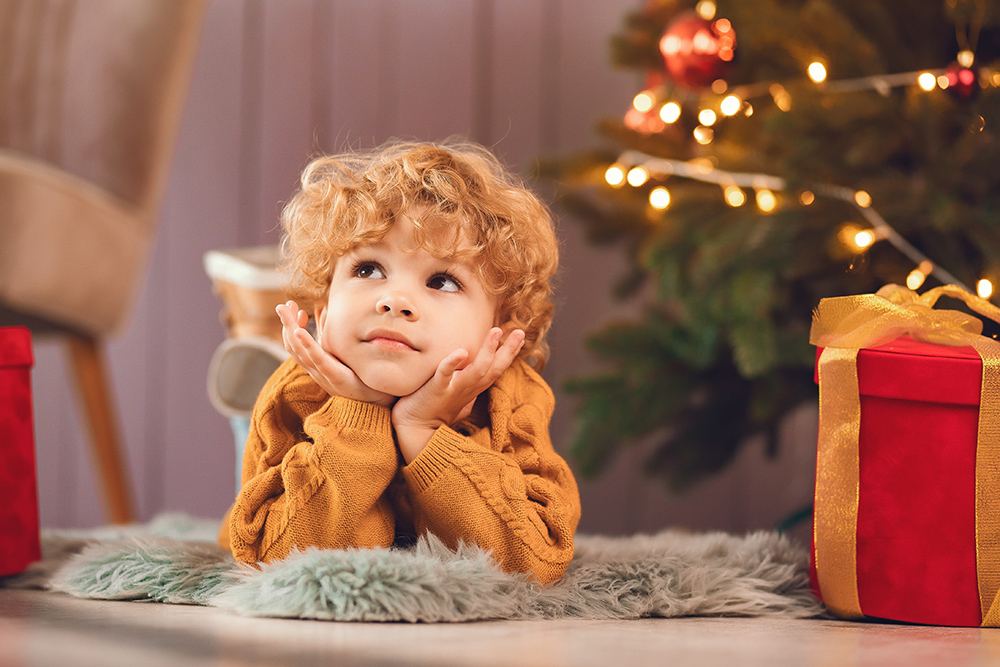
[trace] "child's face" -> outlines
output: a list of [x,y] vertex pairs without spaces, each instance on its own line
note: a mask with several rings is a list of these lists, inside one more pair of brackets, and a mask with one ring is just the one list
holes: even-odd
[[394,396],[408,396],[430,379],[443,359],[459,348],[465,349],[472,360],[496,321],[497,298],[487,293],[468,262],[437,258],[424,249],[415,250],[413,222],[405,215],[400,215],[380,243],[369,246],[358,246],[337,260],[325,306],[317,307],[318,342],[322,347],[352,369],[367,386]]

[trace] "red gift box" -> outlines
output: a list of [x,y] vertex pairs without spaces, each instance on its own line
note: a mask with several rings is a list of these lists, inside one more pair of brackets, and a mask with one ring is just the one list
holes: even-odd
[[30,379],[30,371],[33,361],[30,333],[24,327],[0,327],[0,576],[11,575],[22,571],[31,563],[40,559],[38,498],[37,491]]
[[[951,626],[979,626],[982,619],[977,576],[976,507],[976,461],[982,361],[975,348],[922,344],[904,336],[882,346],[860,350],[856,358],[861,418],[858,439],[858,486],[856,560],[858,602],[864,616],[900,621]],[[811,573],[814,590],[819,597],[814,543]]]

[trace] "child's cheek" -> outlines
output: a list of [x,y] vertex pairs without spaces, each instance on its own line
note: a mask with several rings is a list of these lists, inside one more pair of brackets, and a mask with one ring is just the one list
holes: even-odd
[[343,351],[343,345],[338,339],[337,332],[328,326],[327,326],[318,338],[319,346],[328,354],[340,358]]

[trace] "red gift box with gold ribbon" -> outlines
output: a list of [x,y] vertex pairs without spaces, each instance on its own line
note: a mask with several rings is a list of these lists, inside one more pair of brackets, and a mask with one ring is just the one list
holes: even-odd
[[40,559],[39,521],[30,379],[30,370],[33,364],[31,340],[28,330],[22,327],[0,327],[0,577],[23,571],[30,563]]
[[819,347],[816,376],[820,386],[820,413],[811,572],[814,590],[833,613],[846,618],[870,617],[927,624],[959,626],[1000,626],[1000,604],[995,604],[1000,583],[1000,342],[981,336],[982,321],[963,312],[932,309],[940,295],[961,299],[974,311],[1000,322],[1000,309],[954,286],[937,288],[921,295],[891,284],[875,294],[822,300],[814,316],[811,342]]

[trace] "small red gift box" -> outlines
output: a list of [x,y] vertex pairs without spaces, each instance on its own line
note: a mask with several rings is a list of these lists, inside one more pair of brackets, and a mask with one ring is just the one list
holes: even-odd
[[[904,336],[882,346],[859,350],[856,361],[861,414],[858,441],[858,475],[856,553],[857,595],[864,616],[900,621],[951,626],[979,626],[982,619],[977,576],[976,505],[976,467],[978,422],[983,363],[975,348],[922,344]],[[814,590],[819,597],[814,541],[811,573]]]
[[28,330],[22,327],[0,327],[0,577],[23,571],[32,561],[40,560],[39,521],[30,380],[30,369],[33,364],[31,340]]

